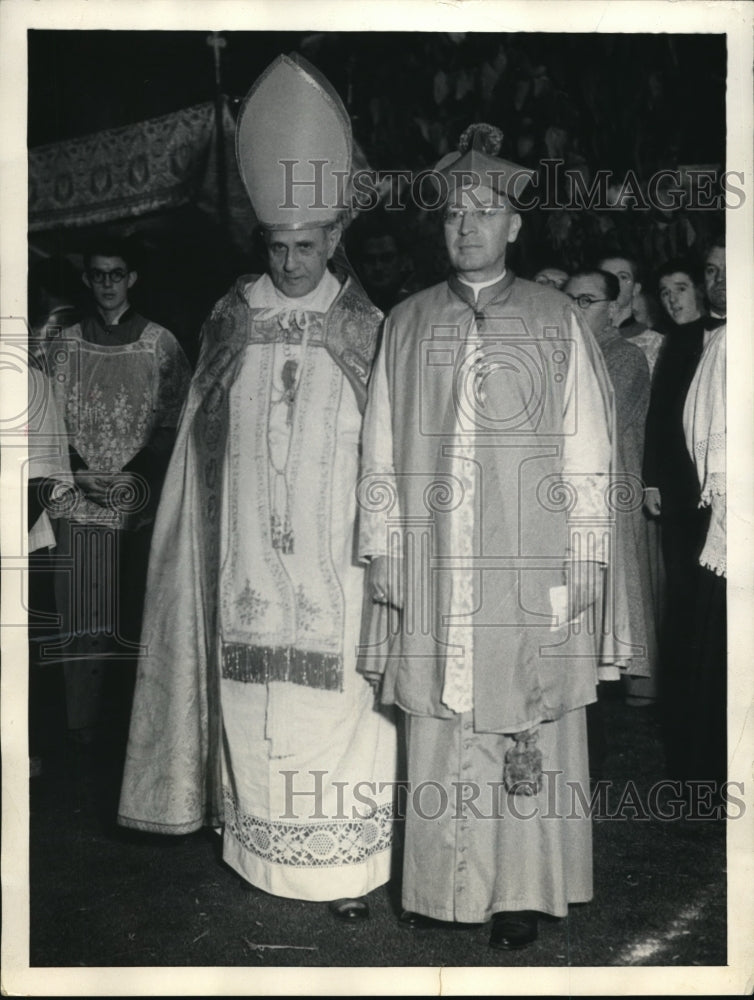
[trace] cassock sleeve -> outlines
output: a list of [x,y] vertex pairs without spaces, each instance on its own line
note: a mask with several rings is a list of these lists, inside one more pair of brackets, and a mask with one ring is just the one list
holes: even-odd
[[683,415],[684,432],[689,453],[695,464],[701,492],[700,506],[709,506],[712,512],[702,552],[699,557],[699,564],[719,575],[725,575],[727,559],[726,543],[726,335],[724,326],[718,329],[708,343],[700,361],[686,397]]
[[191,368],[185,355],[177,340],[169,331],[162,329],[156,345],[157,375],[156,412],[154,426],[158,428],[176,428],[184,405],[191,379]]
[[621,393],[615,392],[616,418],[616,428],[621,433],[635,432],[633,428],[638,428],[640,438],[643,443],[650,392],[650,379],[648,363],[643,353],[638,349],[627,352],[624,365],[624,378],[625,388]]
[[608,558],[607,539],[609,524],[609,491],[610,475],[613,468],[611,436],[615,425],[612,388],[599,349],[588,331],[584,331],[575,315],[571,313],[570,324],[573,345],[566,380],[564,400],[564,427],[574,432],[564,434],[562,478],[572,492],[575,499],[569,514],[569,538],[567,555],[569,559],[595,561],[606,564]]
[[393,461],[393,436],[390,399],[386,359],[386,344],[391,334],[389,319],[386,324],[381,346],[371,376],[362,431],[362,473],[358,487],[359,515],[359,557],[363,562],[388,553],[388,535],[387,514],[393,520],[399,515],[397,485]]

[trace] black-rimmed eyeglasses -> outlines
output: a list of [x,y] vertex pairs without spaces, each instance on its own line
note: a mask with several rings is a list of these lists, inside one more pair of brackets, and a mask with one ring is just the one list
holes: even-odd
[[126,276],[128,272],[121,268],[117,268],[110,270],[103,270],[96,268],[92,268],[87,271],[90,280],[96,284],[104,284],[108,279],[112,284],[121,282]]
[[586,294],[574,295],[570,293],[566,293],[572,300],[576,302],[579,307],[583,309],[587,309],[594,304],[600,302],[611,301],[610,299],[604,298],[594,298]]

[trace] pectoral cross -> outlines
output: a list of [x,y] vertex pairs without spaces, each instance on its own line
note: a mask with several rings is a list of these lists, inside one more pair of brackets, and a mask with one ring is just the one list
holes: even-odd
[[271,515],[271,540],[273,549],[278,549],[284,554],[292,554],[294,551],[294,536],[288,513],[286,513],[284,523],[276,512]]
[[298,363],[294,360],[288,360],[283,364],[281,379],[282,377],[283,393],[282,399],[287,407],[286,423],[290,426],[292,422],[296,390],[296,378],[298,367]]

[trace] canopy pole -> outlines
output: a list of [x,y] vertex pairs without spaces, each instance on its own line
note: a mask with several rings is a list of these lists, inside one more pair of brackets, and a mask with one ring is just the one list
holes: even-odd
[[224,99],[222,87],[222,80],[221,51],[227,46],[227,41],[220,32],[214,31],[206,39],[206,44],[212,48],[214,63],[216,140],[217,181],[218,191],[218,213],[221,224],[227,233],[229,229],[229,215],[227,169],[223,115],[224,107]]

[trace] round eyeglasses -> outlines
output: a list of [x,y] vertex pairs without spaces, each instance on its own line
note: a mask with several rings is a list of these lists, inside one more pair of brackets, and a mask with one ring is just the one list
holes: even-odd
[[102,270],[97,268],[93,268],[88,271],[89,278],[96,284],[103,284],[107,281],[113,283],[118,283],[124,279],[128,273],[125,269],[117,268],[110,270]]
[[587,309],[594,304],[601,302],[611,301],[610,299],[604,298],[594,298],[586,294],[574,295],[570,293],[566,293],[572,300],[576,302],[579,307],[583,309]]

